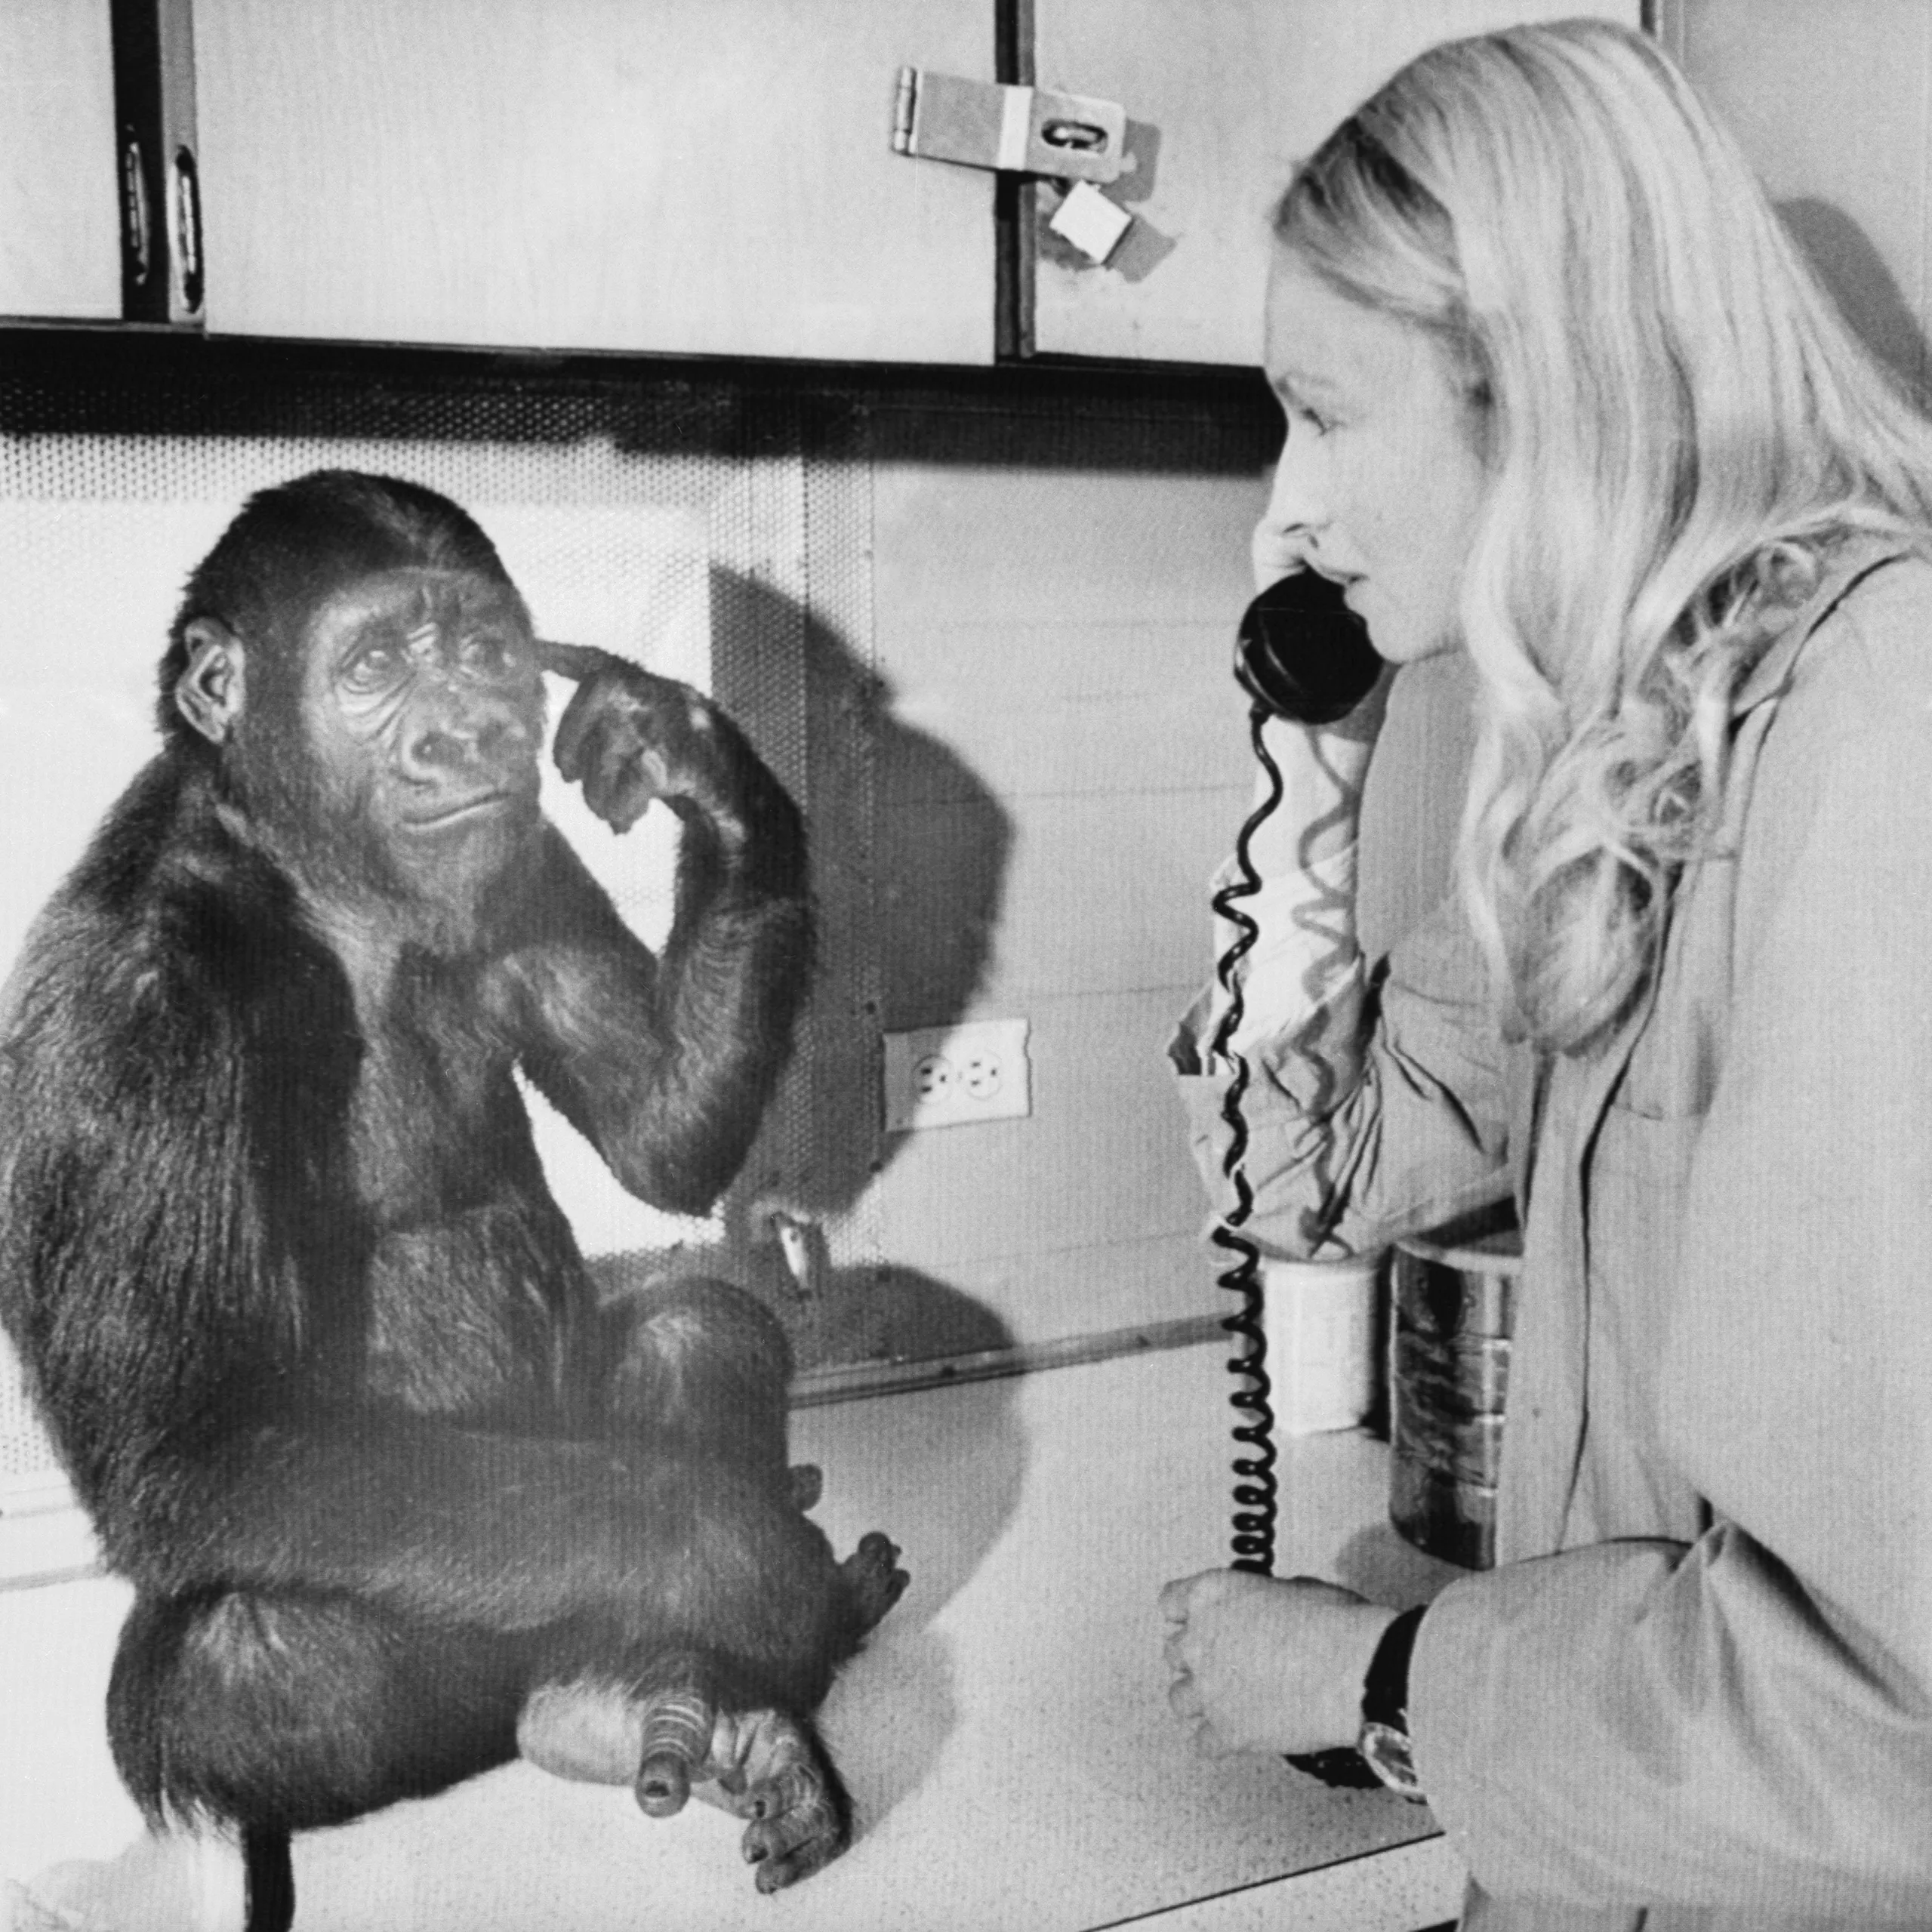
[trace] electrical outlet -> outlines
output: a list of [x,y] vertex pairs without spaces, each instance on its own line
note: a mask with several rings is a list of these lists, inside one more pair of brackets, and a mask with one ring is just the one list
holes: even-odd
[[997,1020],[883,1034],[884,1114],[887,1131],[910,1131],[1026,1116],[1031,1112],[1030,1071],[1026,1049],[1029,1025],[1025,1020]]

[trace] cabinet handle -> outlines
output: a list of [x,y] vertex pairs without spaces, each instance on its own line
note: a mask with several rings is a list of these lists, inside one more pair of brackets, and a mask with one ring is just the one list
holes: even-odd
[[196,163],[192,151],[183,146],[176,149],[173,163],[172,196],[177,294],[180,308],[190,315],[199,314],[205,293],[202,219]]
[[150,208],[141,146],[138,140],[130,137],[124,143],[122,153],[122,231],[125,277],[134,290],[145,288],[153,265]]

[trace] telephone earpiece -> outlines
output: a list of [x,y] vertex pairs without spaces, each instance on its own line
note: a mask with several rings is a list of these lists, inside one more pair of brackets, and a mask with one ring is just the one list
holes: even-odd
[[1346,716],[1370,693],[1382,673],[1383,663],[1370,642],[1367,625],[1345,603],[1343,587],[1315,571],[1302,569],[1268,586],[1250,602],[1240,623],[1234,667],[1237,680],[1254,699],[1270,710],[1296,723],[1315,726],[1333,723]]

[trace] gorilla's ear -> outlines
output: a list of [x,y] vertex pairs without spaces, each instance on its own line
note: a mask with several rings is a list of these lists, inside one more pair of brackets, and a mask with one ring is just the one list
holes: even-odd
[[239,639],[217,619],[193,619],[183,633],[190,646],[190,661],[177,681],[174,694],[177,708],[193,727],[215,744],[224,744],[244,708],[245,694],[245,652]]

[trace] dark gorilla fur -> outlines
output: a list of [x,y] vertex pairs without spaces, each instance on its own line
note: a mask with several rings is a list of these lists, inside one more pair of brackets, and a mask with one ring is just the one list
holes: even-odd
[[[598,652],[555,666],[581,680],[565,721],[593,809],[627,825],[640,753],[684,826],[676,923],[661,960],[633,937],[534,802],[544,691],[526,613],[486,537],[455,505],[407,482],[325,471],[255,496],[191,577],[161,672],[162,750],[122,797],[32,932],[8,989],[0,1037],[0,1307],[111,1565],[137,1586],[109,1692],[112,1739],[123,1776],[153,1820],[210,1816],[258,1834],[334,1823],[473,1774],[516,1753],[519,1712],[546,1685],[644,1686],[668,1656],[694,1658],[719,1710],[774,1710],[803,1728],[835,1827],[800,1855],[777,1841],[768,1884],[812,1869],[844,1843],[843,1799],[807,1724],[836,1670],[904,1584],[881,1538],[842,1564],[800,1507],[786,1465],[787,1344],[759,1302],[719,1283],[688,1283],[602,1308],[542,1176],[512,1073],[520,1068],[642,1197],[685,1213],[704,1209],[738,1169],[787,1053],[811,948],[803,830],[795,808],[728,719],[691,693]],[[340,615],[366,590],[375,615]]]

